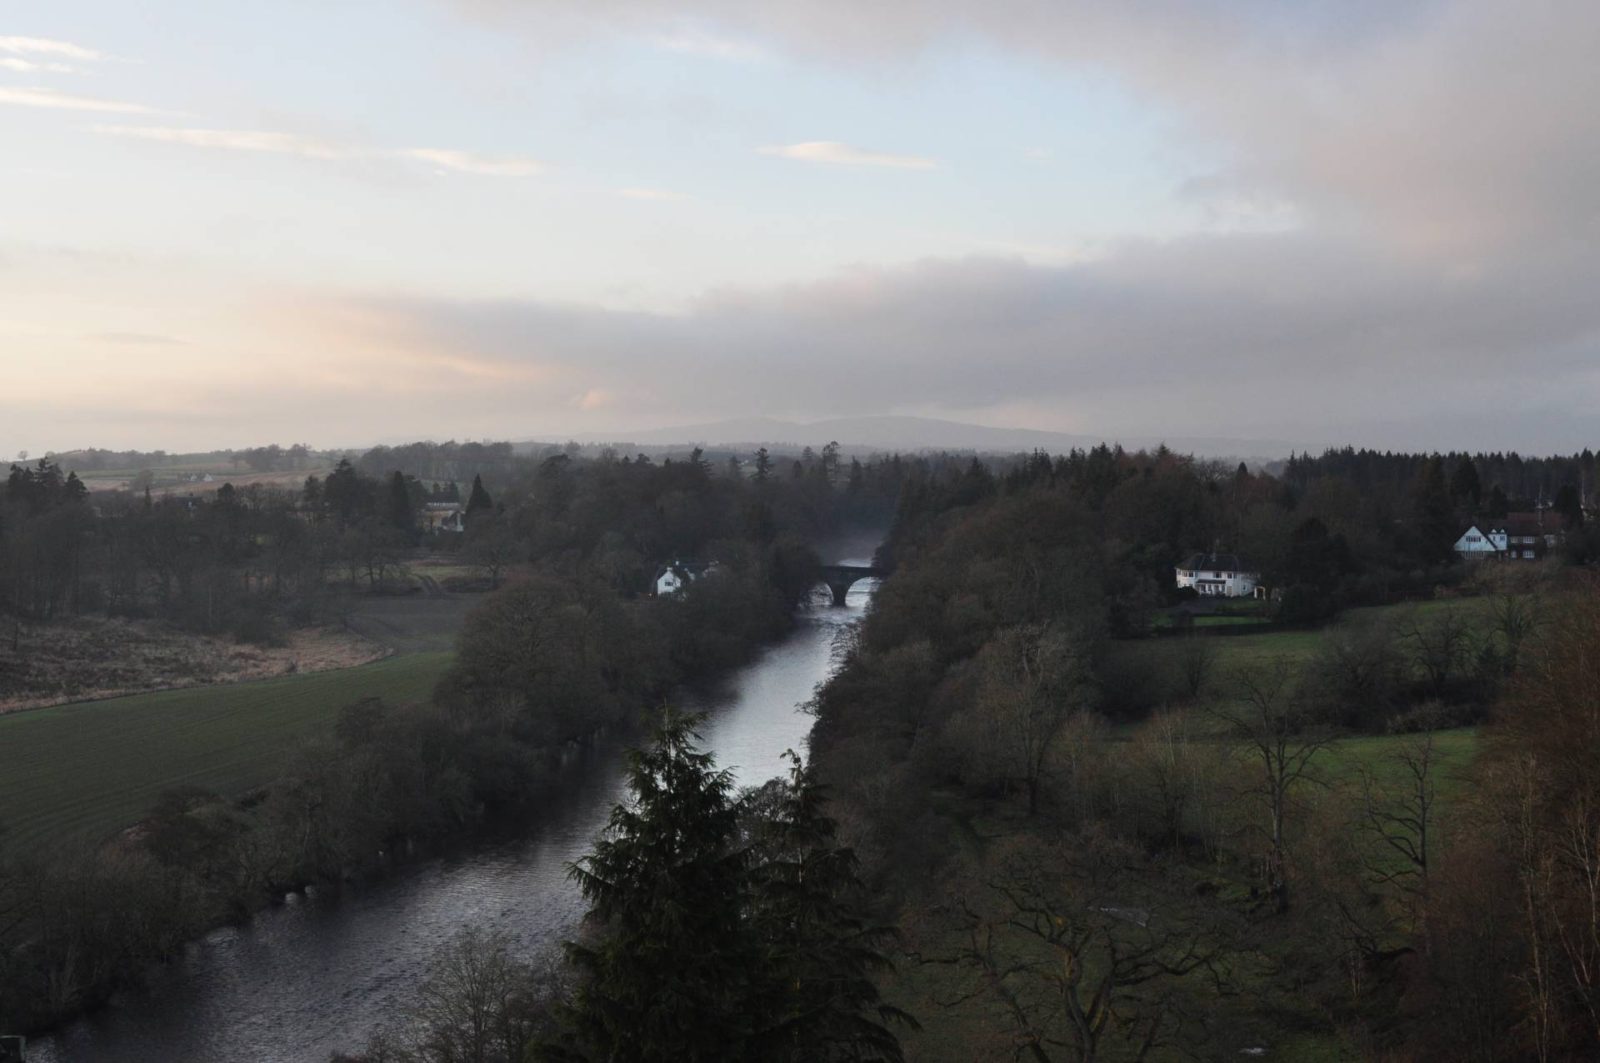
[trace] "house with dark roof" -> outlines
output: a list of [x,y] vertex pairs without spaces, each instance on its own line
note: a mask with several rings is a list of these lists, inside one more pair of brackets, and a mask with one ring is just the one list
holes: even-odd
[[1259,581],[1259,571],[1237,555],[1225,553],[1196,553],[1176,568],[1176,583],[1179,588],[1193,588],[1200,596],[1215,597],[1251,597],[1255,595]]
[[1534,511],[1510,513],[1500,520],[1481,522],[1469,527],[1455,543],[1454,550],[1465,559],[1537,560],[1546,556],[1565,539],[1565,529],[1562,517],[1551,509],[1539,509]]
[[653,585],[655,597],[667,597],[682,593],[690,583],[711,573],[717,568],[716,562],[686,562],[675,560],[659,567],[654,578]]

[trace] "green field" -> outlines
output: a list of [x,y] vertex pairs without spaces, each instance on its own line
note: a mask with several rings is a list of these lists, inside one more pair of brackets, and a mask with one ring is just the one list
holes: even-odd
[[180,785],[200,786],[231,798],[272,781],[299,746],[327,735],[342,707],[370,695],[397,702],[425,699],[452,659],[448,651],[400,655],[360,667],[228,685],[184,689],[72,704],[0,716],[0,825],[6,847],[25,853],[66,843],[97,842],[138,821],[163,790]]
[[[1298,666],[1311,657],[1321,644],[1324,634],[1321,629],[1290,629],[1235,636],[1194,636],[1207,639],[1214,652],[1214,672],[1221,677],[1242,668],[1282,657]],[[1114,642],[1110,649],[1111,658],[1123,669],[1154,676],[1175,675],[1181,657],[1186,651],[1184,636]]]
[[[1350,625],[1377,623],[1402,624],[1412,621],[1427,624],[1448,609],[1460,613],[1471,625],[1490,626],[1491,601],[1483,596],[1414,602],[1351,609],[1325,627],[1280,629],[1233,636],[1202,635],[1214,651],[1213,674],[1218,681],[1240,670],[1281,658],[1297,668],[1314,656],[1329,633]],[[1109,654],[1116,667],[1123,672],[1157,678],[1176,676],[1180,660],[1187,651],[1184,636],[1130,640],[1113,643]],[[1260,621],[1243,609],[1195,619],[1196,628],[1248,626]]]

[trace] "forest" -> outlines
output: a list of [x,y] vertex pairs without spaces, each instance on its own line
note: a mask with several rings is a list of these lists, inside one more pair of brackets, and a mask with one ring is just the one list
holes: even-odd
[[[920,1019],[906,1054],[917,1059],[1154,1060],[1260,1055],[1282,1059],[1493,1060],[1592,1059],[1597,1044],[1592,855],[1600,838],[1593,662],[1600,589],[1580,567],[1593,554],[1581,506],[1566,509],[1564,550],[1540,564],[1453,561],[1449,547],[1465,521],[1538,481],[1466,483],[1472,458],[1335,454],[1294,464],[1284,480],[1216,469],[1172,455],[1087,455],[1031,462],[991,481],[975,475],[904,506],[889,544],[897,562],[841,671],[819,695],[811,761],[861,862],[873,912],[902,935],[895,973],[880,982],[886,999]],[[1217,540],[1249,548],[1283,592],[1274,623],[1244,634],[1204,628],[1155,636],[1139,615],[1178,596],[1169,583],[1140,587],[1186,551]]]
[[[788,628],[794,606],[812,588],[817,536],[891,511],[902,478],[927,474],[937,459],[842,465],[827,449],[778,465],[761,452],[748,468],[630,458],[575,461],[563,454],[522,459],[511,477],[426,486],[402,473],[370,477],[346,460],[294,491],[221,486],[209,497],[87,493],[75,474],[47,461],[13,469],[0,501],[1,605],[14,632],[49,641],[69,621],[99,614],[265,641],[324,617],[349,595],[414,594],[400,579],[407,560],[446,550],[496,579],[466,622],[453,662],[431,697],[403,705],[365,698],[344,707],[326,740],[307,746],[281,777],[238,798],[186,787],[165,793],[137,825],[87,850],[68,845],[17,850],[0,839],[0,1028],[36,1031],[93,1005],[204,930],[247,914],[290,889],[365,876],[538,800],[568,744],[606,730],[631,728],[673,688],[729,669]],[[676,557],[713,559],[718,567],[691,595],[659,599],[648,593],[657,566]],[[462,496],[467,528],[451,541],[426,531],[418,517],[430,497]]]
[[[1594,1054],[1591,856],[1597,837],[1592,650],[1600,589],[1582,568],[1590,552],[1582,507],[1562,513],[1563,548],[1540,563],[1458,563],[1448,550],[1460,526],[1517,489],[1492,480],[1476,495],[1450,489],[1470,476],[1439,456],[1390,456],[1384,486],[1338,465],[1297,464],[1297,483],[1162,452],[1129,454],[1110,449],[948,468],[907,483],[880,560],[893,568],[834,678],[817,693],[810,762],[790,779],[728,799],[726,779],[670,718],[633,764],[633,795],[574,877],[591,903],[591,931],[556,972],[522,965],[503,940],[462,938],[428,987],[429,1007],[371,1046],[364,1060],[437,1061],[470,1044],[473,1059],[642,1059],[737,1058],[1140,1060],[1233,1058],[1439,1060],[1588,1059]],[[787,999],[829,978],[853,987],[829,1022],[774,1044],[757,974],[790,970],[763,935],[765,832],[784,822],[783,802],[818,801],[827,818],[807,857],[849,866],[824,886],[830,921],[789,920],[823,968],[795,976]],[[1255,630],[1165,629],[1152,619],[1186,603],[1170,569],[1187,551],[1249,539],[1279,595]],[[694,899],[749,915],[681,925],[673,892],[695,882]],[[696,964],[661,970],[652,958],[693,954]],[[471,972],[509,991],[486,1000]],[[1335,599],[1313,611],[1294,601],[1312,595]]]
[[[36,628],[95,611],[268,640],[348,594],[399,594],[409,559],[443,550],[470,562],[493,585],[467,619],[452,663],[430,699],[354,702],[283,777],[238,799],[190,789],[167,792],[138,826],[87,852],[0,852],[0,1025],[37,1030],[95,1003],[200,932],[300,885],[366,876],[538,798],[563,747],[606,729],[638,735],[627,803],[573,877],[591,907],[590,927],[557,970],[538,969],[490,931],[457,942],[424,992],[425,1012],[402,1017],[362,1055],[370,1061],[725,1058],[731,1044],[742,1058],[1160,1060],[1271,1052],[1295,1059],[1582,1059],[1595,1044],[1593,968],[1600,953],[1585,916],[1596,833],[1591,659],[1599,615],[1580,459],[1518,459],[1518,479],[1484,456],[1329,454],[1272,471],[1104,446],[1054,457],[937,455],[842,461],[836,449],[713,461],[543,452],[456,482],[346,460],[292,491],[222,486],[209,499],[92,495],[50,461],[13,469],[0,509],[6,613]],[[724,672],[781,632],[815,583],[814,541],[834,529],[885,523],[884,582],[833,679],[816,693],[810,753],[788,778],[741,794],[695,742],[695,723],[660,707],[682,683]],[[1246,611],[1175,623],[1196,604],[1172,574],[1189,553],[1221,549],[1250,556],[1267,592]],[[1561,544],[1538,562],[1461,563],[1451,548],[1465,523],[1546,504]],[[653,598],[650,579],[666,559],[716,560],[689,595]],[[445,540],[420,518],[435,500],[461,501],[467,530]]]

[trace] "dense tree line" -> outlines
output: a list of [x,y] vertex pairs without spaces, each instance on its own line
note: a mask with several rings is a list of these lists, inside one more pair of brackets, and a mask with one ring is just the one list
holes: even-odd
[[368,476],[384,477],[395,471],[420,480],[465,482],[473,476],[483,476],[498,484],[517,475],[519,467],[527,458],[518,454],[510,442],[418,442],[406,444],[374,447],[361,455],[356,462],[357,469]]
[[[0,1028],[33,1029],[93,1004],[152,960],[168,957],[198,933],[300,886],[373,872],[411,849],[460,836],[477,824],[522,807],[551,784],[565,748],[601,730],[627,728],[673,689],[741,662],[790,623],[793,609],[815,584],[814,538],[841,527],[862,489],[820,473],[821,455],[787,472],[734,473],[702,461],[574,460],[562,455],[529,464],[491,494],[478,476],[464,493],[469,517],[463,553],[499,538],[519,568],[518,577],[485,597],[466,625],[455,666],[426,705],[390,705],[370,700],[346,707],[326,743],[308,748],[281,778],[239,801],[197,791],[168,793],[140,827],[91,853],[13,854],[0,842]],[[198,503],[127,496],[94,506],[51,464],[14,473],[1,513],[6,544],[65,542],[78,547],[82,570],[57,570],[27,556],[6,572],[55,581],[37,593],[65,610],[143,605],[178,619],[228,600],[224,585],[266,601],[341,577],[364,586],[413,548],[419,483],[399,473],[373,478],[345,462],[293,493],[224,489]],[[659,599],[648,593],[658,564],[676,558],[717,563],[682,594]],[[71,519],[82,538],[44,534],[42,521]],[[7,582],[8,606],[26,608],[28,587]],[[82,589],[96,579],[103,588],[92,606]]]
[[1417,878],[1414,888],[1425,911],[1401,1011],[1417,1058],[1432,1060],[1574,1060],[1594,1058],[1600,1049],[1600,749],[1600,585],[1590,579],[1578,593],[1564,600],[1530,641],[1524,663],[1486,730],[1484,751],[1472,768],[1468,819]]
[[1343,479],[1361,493],[1403,497],[1425,474],[1428,461],[1437,459],[1445,476],[1448,492],[1459,505],[1483,508],[1488,516],[1499,516],[1510,510],[1532,510],[1537,504],[1554,505],[1565,491],[1582,500],[1592,499],[1600,483],[1600,456],[1589,450],[1566,456],[1524,456],[1514,452],[1450,452],[1443,454],[1382,452],[1349,447],[1325,451],[1321,456],[1296,455],[1271,470],[1292,486],[1302,490],[1321,478]]
[[[208,501],[121,495],[94,501],[53,463],[14,469],[0,504],[4,608],[37,621],[95,609],[162,616],[208,631],[239,622],[241,601],[276,618],[337,580],[378,591],[423,539],[419,508],[430,499],[466,500],[462,554],[496,575],[518,569],[470,618],[454,668],[427,705],[350,705],[327,742],[244,802],[192,791],[167,795],[138,831],[91,855],[0,864],[0,1020],[28,1029],[82,1007],[208,926],[305,882],[336,881],[519,806],[548,785],[566,743],[634,721],[678,684],[716,674],[780,631],[816,577],[811,542],[853,520],[895,514],[880,560],[893,571],[838,675],[817,697],[813,769],[782,790],[740,801],[674,722],[633,765],[636,797],[579,877],[598,922],[554,1011],[505,1003],[547,998],[495,943],[469,943],[455,963],[502,979],[508,996],[480,1013],[517,1052],[537,1042],[583,1058],[711,1058],[703,1027],[752,1058],[895,1058],[870,974],[881,938],[856,906],[856,857],[879,914],[899,921],[917,961],[947,969],[1006,1017],[998,1038],[1038,1059],[1148,1058],[1167,1049],[1230,1055],[1263,1034],[1248,966],[1266,961],[1293,975],[1273,1007],[1321,1008],[1375,1043],[1399,1030],[1421,1047],[1429,1016],[1477,1008],[1462,1051],[1558,1057],[1588,1043],[1593,950],[1581,933],[1588,858],[1584,717],[1592,617],[1567,614],[1578,642],[1561,643],[1509,592],[1475,620],[1451,611],[1332,631],[1305,666],[1269,661],[1221,675],[1208,639],[1173,640],[1162,670],[1128,657],[1176,594],[1171,569],[1187,554],[1220,546],[1248,553],[1282,595],[1278,618],[1300,622],[1461,582],[1445,536],[1485,504],[1457,462],[1425,455],[1385,490],[1350,469],[1296,467],[1282,478],[1171,454],[1104,448],[993,461],[937,456],[846,462],[835,445],[795,457],[543,453],[441,481],[348,460],[294,492],[224,488]],[[1481,791],[1502,821],[1475,844],[1443,838],[1430,812],[1436,782],[1431,729],[1499,704]],[[1316,802],[1319,751],[1350,730],[1416,732],[1396,770],[1352,800]],[[680,970],[682,997],[639,1003],[666,976],[643,961],[684,952],[675,932],[705,944]],[[680,597],[647,593],[664,561],[717,562]],[[646,1051],[625,1047],[620,1013],[660,1007]],[[449,1046],[458,997],[438,986],[436,1043]],[[1545,719],[1572,740],[1558,747],[1515,720]],[[1485,923],[1487,897],[1521,923]],[[689,893],[706,911],[685,923]],[[1478,868],[1494,889],[1472,893]],[[796,992],[831,984],[824,1000]]]
[[324,460],[333,460],[327,452],[319,452],[300,442],[287,447],[276,444],[233,450],[186,453],[169,453],[163,450],[149,451],[116,451],[99,448],[90,448],[50,454],[46,456],[51,463],[83,472],[153,470],[177,466],[222,465],[227,464],[257,472],[305,470]]
[[[13,467],[0,498],[0,615],[34,623],[93,614],[165,620],[189,630],[261,639],[316,618],[327,592],[338,587],[373,592],[403,590],[404,563],[421,548],[455,551],[496,585],[509,567],[532,558],[578,559],[610,585],[635,595],[647,589],[657,566],[669,560],[699,558],[720,541],[769,547],[783,536],[816,539],[844,525],[886,520],[904,480],[937,465],[940,458],[841,464],[833,447],[781,466],[764,453],[715,467],[696,451],[684,460],[655,463],[644,457],[573,459],[562,452],[542,458],[513,456],[508,445],[464,444],[450,449],[449,478],[427,480],[383,464],[398,457],[392,448],[378,448],[354,462],[341,459],[327,475],[310,475],[298,490],[226,484],[210,494],[121,491],[89,495],[75,473],[52,461]],[[466,535],[431,533],[422,516],[426,504],[460,502],[466,510]],[[489,463],[481,472],[468,463],[476,455]]]
[[[842,668],[817,696],[812,767],[835,794],[832,812],[861,856],[879,915],[905,932],[910,978],[884,990],[976,1056],[1016,1050],[1035,1060],[1219,1058],[1278,1043],[1302,1027],[1395,1059],[1584,1059],[1595,1051],[1592,911],[1595,755],[1584,736],[1593,725],[1596,588],[1550,567],[1487,566],[1464,582],[1459,567],[1411,554],[1396,567],[1405,534],[1355,504],[1337,521],[1327,493],[1355,488],[1331,478],[1302,487],[1169,455],[1105,451],[1019,462],[997,475],[980,468],[908,488],[888,544],[896,563]],[[1128,623],[1137,580],[1155,580],[1171,559],[1230,529],[1279,529],[1284,570],[1351,603],[1437,589],[1469,599],[1332,625],[1309,653],[1220,664],[1217,637],[1151,641]],[[1489,710],[1488,754],[1476,765],[1470,809],[1441,817],[1442,755],[1435,729],[1481,718]],[[1391,735],[1386,752],[1341,775],[1343,744],[1362,732]],[[1346,536],[1342,550],[1309,541],[1302,525],[1325,517]],[[968,1016],[941,1026],[943,1008]]]

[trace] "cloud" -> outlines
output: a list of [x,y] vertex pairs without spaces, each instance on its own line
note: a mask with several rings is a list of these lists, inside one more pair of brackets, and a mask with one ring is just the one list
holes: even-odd
[[112,136],[199,148],[285,155],[315,160],[395,159],[426,163],[440,170],[481,176],[518,177],[537,175],[544,169],[543,164],[529,159],[497,159],[451,149],[417,148],[388,151],[341,144],[285,132],[117,125],[92,126],[94,132]]
[[314,159],[336,159],[353,157],[356,153],[346,148],[298,135],[278,132],[115,125],[93,126],[93,132],[113,136],[193,147],[292,155]]
[[113,114],[147,115],[161,113],[149,107],[129,102],[66,94],[43,88],[12,88],[0,87],[0,104],[55,109],[86,111]]
[[[1091,261],[941,263],[855,274],[781,291],[737,293],[703,303],[684,319],[650,320],[616,350],[635,344],[726,380],[744,380],[738,361],[772,367],[780,396],[805,415],[831,413],[830,403],[869,409],[987,405],[997,409],[1029,400],[1106,429],[1242,425],[1277,436],[1305,434],[1428,445],[1592,446],[1592,409],[1600,397],[1600,315],[1590,294],[1600,285],[1600,110],[1588,102],[1600,98],[1600,5],[1584,0],[1518,5],[1496,0],[1361,0],[1284,4],[1276,0],[1156,0],[1141,4],[1022,0],[883,0],[866,6],[850,0],[616,0],[589,32],[636,31],[670,15],[870,85],[886,71],[939,61],[965,44],[984,57],[1024,58],[1123,92],[1161,131],[1175,199],[1207,222],[1206,236],[1155,243],[1104,241]],[[542,34],[580,0],[454,0],[463,11]],[[636,322],[588,315],[559,322],[530,306],[529,336],[578,347]],[[829,142],[763,149],[780,157],[844,163],[870,153]],[[695,403],[694,388],[664,374],[662,406]],[[755,388],[730,398],[731,408],[763,409]],[[826,382],[838,376],[853,382],[829,398]]]
[[514,177],[534,176],[544,172],[545,164],[531,159],[521,158],[489,158],[462,151],[446,149],[416,148],[403,150],[393,153],[400,157],[426,162],[445,170],[476,175]]
[[837,141],[811,141],[782,146],[771,146],[758,149],[759,153],[806,162],[856,166],[884,167],[925,170],[938,168],[938,162],[928,158],[888,154],[859,149]]
[[690,198],[681,193],[660,189],[644,187],[629,187],[617,189],[616,194],[622,197],[641,201],[662,202],[679,202]]
[[769,53],[763,48],[749,41],[716,34],[701,27],[683,27],[655,38],[656,45],[665,50],[714,58],[726,61],[746,63],[762,62],[770,58]]
[[1600,339],[1600,307],[1590,298],[1600,247],[1514,259],[1471,277],[1442,277],[1428,264],[1299,232],[1210,234],[1168,243],[1128,244],[1092,261],[1057,266],[991,258],[928,261],[898,268],[855,269],[809,284],[717,291],[678,314],[638,313],[536,301],[371,300],[364,302],[359,336],[331,336],[325,346],[421,348],[459,365],[538,366],[542,376],[530,387],[497,386],[485,406],[552,418],[589,390],[611,396],[603,411],[614,425],[717,419],[737,413],[808,417],[905,411],[978,413],[1028,408],[1045,413],[1031,425],[1140,436],[1217,435],[1288,439],[1308,447],[1350,441],[1383,446],[1573,449],[1592,444],[1585,427],[1600,381],[1592,360]]
[[18,36],[0,36],[0,52],[16,55],[40,55],[72,59],[82,61],[94,61],[104,58],[103,53],[65,41]]
[[76,72],[76,68],[66,64],[51,62],[38,62],[12,56],[0,57],[0,69],[24,73],[71,73]]
[[[880,76],[886,65],[915,63],[964,43],[1037,60],[1115,84],[1159,117],[1177,155],[1221,160],[1215,176],[1254,189],[1273,211],[1338,231],[1360,228],[1371,241],[1444,259],[1491,257],[1512,243],[1595,239],[1600,231],[1600,107],[1600,63],[1594,62],[1600,7],[1589,0],[1558,0],[1530,5],[1491,0],[1361,0],[1285,4],[1278,0],[1159,0],[1138,4],[1108,4],[1095,0],[956,0],[932,5],[921,0],[770,0],[614,0],[602,20],[585,17],[585,0],[448,0],[465,14],[517,30],[546,48],[560,34],[648,32],[664,18],[679,19],[804,62]],[[1237,195],[1222,211],[1237,215]]]

